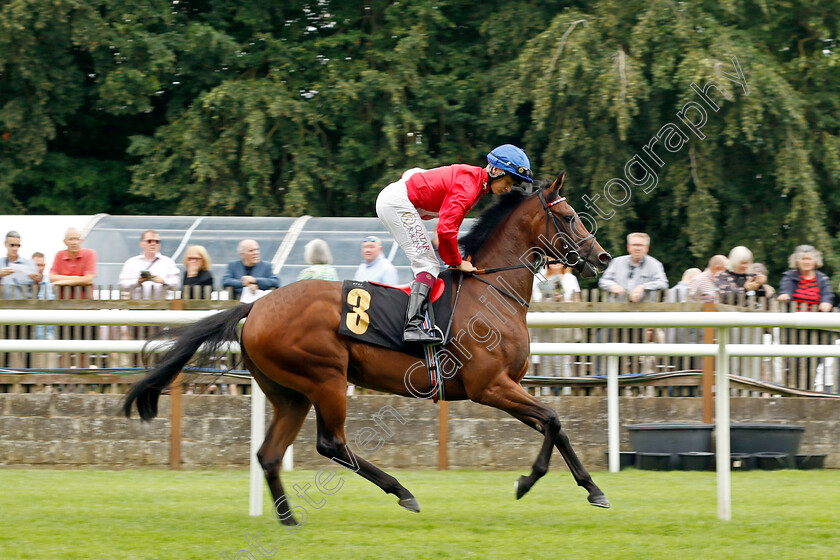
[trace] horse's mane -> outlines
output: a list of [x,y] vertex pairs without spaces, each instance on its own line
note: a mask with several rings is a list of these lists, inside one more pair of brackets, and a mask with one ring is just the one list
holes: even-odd
[[[486,241],[511,212],[531,196],[550,185],[549,181],[535,181],[531,192],[517,188],[499,196],[496,202],[482,212],[469,232],[459,239],[459,245],[463,248],[465,255],[474,257]],[[546,200],[549,201],[554,198],[556,194]]]

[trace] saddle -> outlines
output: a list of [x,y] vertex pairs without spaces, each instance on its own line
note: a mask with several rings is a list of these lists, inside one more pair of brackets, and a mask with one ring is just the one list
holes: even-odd
[[[405,353],[420,358],[425,358],[424,347],[420,344],[404,344],[402,337],[405,321],[405,312],[410,292],[410,285],[393,286],[372,282],[364,282],[345,280],[342,287],[342,307],[339,334],[364,342]],[[430,318],[434,318],[435,326],[445,335],[444,346],[450,338],[447,332],[452,313],[453,272],[445,269],[440,275],[430,294]]]

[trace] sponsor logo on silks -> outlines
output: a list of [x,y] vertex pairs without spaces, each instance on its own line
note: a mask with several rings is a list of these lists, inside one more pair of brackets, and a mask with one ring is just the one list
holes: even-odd
[[417,217],[414,213],[408,212],[403,212],[400,216],[400,220],[409,239],[413,246],[420,252],[426,252],[433,251],[430,241],[427,236],[424,228],[421,223],[417,223]]
[[405,230],[412,244],[421,252],[426,252],[433,251],[429,240],[422,225],[418,224],[412,227],[406,227]]

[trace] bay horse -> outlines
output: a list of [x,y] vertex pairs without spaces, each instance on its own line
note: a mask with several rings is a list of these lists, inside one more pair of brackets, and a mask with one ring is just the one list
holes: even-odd
[[[239,336],[243,361],[273,406],[273,417],[258,456],[275,504],[275,514],[284,525],[297,524],[280,480],[279,469],[285,450],[295,439],[311,407],[315,406],[318,453],[353,470],[399,500],[399,506],[419,513],[419,502],[398,480],[352,452],[345,438],[346,388],[348,382],[377,391],[410,397],[434,388],[425,372],[415,378],[407,374],[419,361],[410,355],[358,341],[338,333],[342,303],[342,282],[307,280],[287,285],[252,303],[240,305],[168,333],[178,338],[148,375],[132,387],[123,404],[123,413],[129,417],[134,403],[143,421],[156,417],[159,396],[198,351],[212,352],[228,341],[236,341],[239,320],[248,317]],[[543,434],[543,443],[529,475],[519,477],[515,493],[518,500],[547,472],[553,447],[560,451],[578,485],[587,490],[590,504],[606,508],[611,505],[574,452],[555,412],[519,385],[528,368],[530,340],[525,317],[537,268],[551,257],[573,266],[585,278],[604,270],[611,259],[560,192],[565,176],[563,171],[552,184],[538,183],[531,194],[516,190],[503,195],[481,217],[460,243],[477,268],[496,266],[495,274],[465,274],[452,322],[451,333],[459,333],[442,349],[458,363],[443,377],[446,400],[469,400],[504,411]]]

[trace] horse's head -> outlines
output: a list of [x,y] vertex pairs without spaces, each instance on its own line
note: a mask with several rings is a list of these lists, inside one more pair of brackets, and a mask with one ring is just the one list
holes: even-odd
[[560,192],[567,174],[563,170],[551,185],[538,191],[537,197],[542,207],[537,217],[533,220],[532,237],[536,242],[535,247],[544,252],[549,259],[557,259],[578,271],[582,277],[592,277],[605,270],[612,257],[596,240],[594,234],[589,232],[582,220]]

